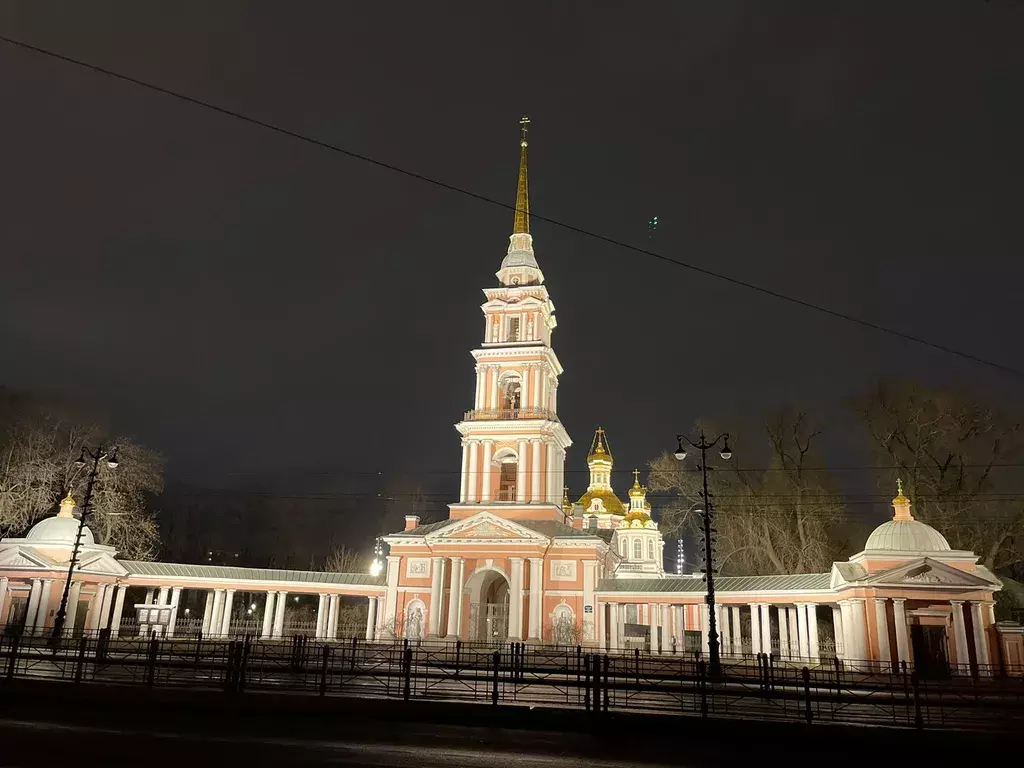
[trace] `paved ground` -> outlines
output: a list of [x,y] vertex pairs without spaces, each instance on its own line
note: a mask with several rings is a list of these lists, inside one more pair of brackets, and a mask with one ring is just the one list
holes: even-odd
[[593,715],[572,711],[393,701],[321,699],[317,697],[247,694],[238,698],[215,692],[128,688],[15,681],[0,687],[0,766],[94,765],[113,766],[183,765],[331,765],[518,768],[556,766],[622,766],[817,765],[876,764],[947,764],[956,756],[993,758],[1000,745],[992,736],[741,721],[717,721],[654,715]]

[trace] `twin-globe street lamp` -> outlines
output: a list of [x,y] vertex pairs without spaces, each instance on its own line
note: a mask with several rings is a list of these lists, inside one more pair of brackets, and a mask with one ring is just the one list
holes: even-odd
[[703,477],[703,488],[700,495],[704,504],[701,514],[703,524],[704,558],[705,563],[704,572],[707,585],[706,601],[708,613],[708,642],[709,674],[718,674],[720,667],[719,647],[715,605],[714,575],[715,571],[712,543],[712,523],[714,515],[714,508],[708,488],[708,470],[706,457],[707,451],[715,446],[720,440],[724,441],[720,454],[722,459],[727,460],[733,456],[728,441],[730,436],[725,432],[709,443],[702,430],[698,443],[683,435],[677,435],[678,447],[674,454],[675,458],[680,461],[686,458],[687,451],[683,444],[683,440],[702,454],[700,467]]
[[69,595],[74,569],[77,563],[84,528],[89,513],[92,494],[95,481],[99,473],[99,466],[101,461],[106,460],[109,468],[114,469],[118,466],[117,453],[117,446],[113,447],[108,454],[107,450],[102,447],[95,452],[83,446],[79,458],[74,462],[76,467],[82,468],[87,465],[86,457],[92,459],[92,464],[88,478],[85,496],[80,515],[78,528],[70,559],[67,578],[65,583],[60,605],[55,618],[53,633],[54,643],[59,643],[66,620]]

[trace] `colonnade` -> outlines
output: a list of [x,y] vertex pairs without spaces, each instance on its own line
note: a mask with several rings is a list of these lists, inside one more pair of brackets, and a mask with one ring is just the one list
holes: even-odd
[[494,482],[495,441],[487,438],[472,438],[463,441],[460,503],[489,503],[499,501],[504,502],[561,504],[564,479],[565,450],[553,442],[535,437],[518,440],[516,455],[516,485],[514,498],[499,498],[499,489]]

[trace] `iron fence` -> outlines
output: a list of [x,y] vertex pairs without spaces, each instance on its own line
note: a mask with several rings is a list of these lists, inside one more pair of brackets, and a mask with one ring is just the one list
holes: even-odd
[[9,635],[0,638],[0,673],[2,679],[37,678],[83,683],[216,688],[233,693],[254,690],[292,691],[318,695],[469,701],[493,704],[565,707],[588,710],[597,716],[608,711],[670,712],[693,716],[869,724],[919,728],[1018,729],[1024,725],[1024,677],[1006,675],[1007,669],[971,668],[971,674],[926,680],[905,666],[880,668],[868,663],[832,662],[813,667],[778,661],[769,655],[724,659],[719,671],[712,675],[700,654],[669,655],[635,652],[621,655],[600,654],[581,647],[531,645],[515,642],[491,646],[459,642],[373,643],[358,639],[321,643],[301,634],[284,641],[262,641],[255,638],[161,638],[113,637],[106,631],[55,642],[50,637]]

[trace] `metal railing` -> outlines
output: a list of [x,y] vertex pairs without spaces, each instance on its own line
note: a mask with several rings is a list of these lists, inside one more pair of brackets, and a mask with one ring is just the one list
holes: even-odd
[[873,670],[868,664],[839,662],[815,667],[781,664],[765,654],[745,659],[725,659],[718,674],[711,674],[699,653],[679,655],[593,653],[581,647],[533,646],[516,642],[490,647],[459,642],[370,643],[360,639],[324,643],[299,635],[286,640],[178,638],[114,638],[106,631],[54,644],[48,637],[8,635],[0,639],[0,679],[37,678],[80,683],[105,683],[221,689],[234,693],[252,690],[305,692],[309,694],[480,702],[490,704],[571,707],[599,714],[610,711],[666,712],[692,716],[871,724],[915,728],[946,727],[992,730],[1024,727],[1024,677],[1007,677],[1005,669],[972,669],[975,674],[938,680],[924,679],[910,668]]
[[548,409],[532,407],[532,408],[494,409],[477,409],[464,412],[464,421],[501,420],[530,419],[558,420],[557,416],[554,411]]

